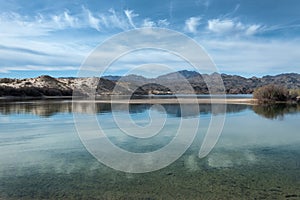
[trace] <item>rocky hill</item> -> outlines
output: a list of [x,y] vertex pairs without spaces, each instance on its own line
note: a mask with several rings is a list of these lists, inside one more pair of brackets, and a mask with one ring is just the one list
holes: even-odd
[[72,91],[73,91],[69,84],[62,82],[55,78],[48,76],[40,76],[36,78],[20,79],[10,79],[6,78],[0,79],[0,96],[54,96],[68,96],[72,95]]
[[35,78],[21,79],[12,79],[4,78],[0,79],[0,96],[10,96],[31,97],[54,96],[72,96],[75,88],[79,95],[83,95],[87,91],[95,91],[100,94],[110,94],[114,87],[115,87],[115,83],[111,81],[106,79],[93,77],[91,78],[54,78],[46,75]]
[[[34,78],[20,79],[14,79],[4,78],[0,79],[0,96],[19,96],[23,97],[30,96],[36,97],[49,96],[72,96],[74,90],[80,93],[80,95],[84,94],[88,91],[94,91],[99,95],[122,94],[147,95],[150,94],[169,94],[176,93],[187,94],[194,91],[198,94],[208,94],[208,89],[204,80],[214,81],[218,74],[200,74],[194,71],[183,70],[178,72],[171,73],[156,77],[151,79],[136,75],[120,76],[107,76],[100,78],[95,77],[87,78],[54,78],[46,75]],[[287,73],[274,76],[264,76],[260,78],[256,77],[247,78],[236,75],[221,74],[227,94],[251,94],[255,88],[270,84],[280,85],[292,89],[300,89],[300,74],[294,73]]]
[[[205,94],[209,93],[205,80],[209,80],[213,82],[219,74],[200,74],[194,71],[184,70],[163,75],[156,78],[149,79],[139,76],[131,75],[123,77],[113,76],[111,80],[111,76],[104,77],[106,78],[116,83],[125,85],[131,90],[137,88],[139,94],[158,94],[163,93],[170,94],[170,90],[166,90],[166,86],[170,88],[172,92],[181,93],[185,94],[191,92],[190,88],[187,87],[189,82],[189,84],[197,94]],[[256,77],[247,78],[237,75],[233,75],[221,74],[222,79],[226,90],[226,93],[231,94],[249,94],[253,93],[254,89],[261,86],[271,84],[280,85],[288,88],[289,89],[300,89],[300,74],[294,73],[287,73],[274,76],[265,76],[260,78]],[[151,83],[153,86],[150,87]]]

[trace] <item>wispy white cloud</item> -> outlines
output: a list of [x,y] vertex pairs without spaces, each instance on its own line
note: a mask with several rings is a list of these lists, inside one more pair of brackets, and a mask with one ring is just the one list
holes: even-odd
[[47,35],[51,32],[56,30],[60,30],[68,28],[78,28],[84,24],[80,23],[78,18],[74,16],[70,15],[68,11],[65,11],[60,14],[56,15],[51,15],[45,16],[47,15],[38,14],[32,17],[20,15],[20,14],[12,12],[8,13],[2,13],[0,16],[0,36],[9,37],[15,37],[38,36]]
[[138,16],[138,14],[135,14],[133,10],[124,10],[124,12],[130,24],[133,28],[136,28],[135,24],[133,22],[133,18]]
[[129,27],[130,26],[127,20],[127,18],[124,18],[123,15],[122,15],[118,13],[113,9],[109,9],[109,15],[102,14],[100,15],[102,20],[105,24],[106,28],[118,28],[123,30],[127,30]]
[[100,31],[100,27],[99,22],[100,24],[100,19],[96,17],[94,17],[90,10],[89,10],[85,8],[83,8],[87,14],[88,22],[90,26],[91,27],[97,30],[98,31]]
[[157,25],[160,27],[168,27],[170,24],[168,20],[166,19],[161,19],[163,20],[158,20]]
[[155,27],[156,25],[156,24],[153,20],[152,22],[149,18],[145,18],[147,19],[144,19],[142,26],[143,27]]
[[[78,26],[79,26],[79,20],[77,17],[73,16],[68,12],[70,11],[64,11],[63,13],[49,17],[39,14],[36,16],[35,17],[36,21],[41,25],[45,25],[43,26],[46,27],[52,28],[52,30],[59,29],[64,29],[69,27],[74,28]],[[36,24],[34,20],[31,22]]]
[[235,5],[234,9],[230,12],[224,15],[222,18],[230,18],[236,14],[240,7],[240,4],[236,4],[238,5]]
[[113,8],[109,9],[107,13],[93,13],[89,10],[83,7],[83,9],[87,14],[88,23],[90,26],[98,31],[101,31],[101,26],[102,28],[102,29],[111,30],[109,29],[117,28],[122,30],[126,30],[129,29],[130,23],[128,23],[127,18],[119,13],[117,13]]
[[214,20],[209,20],[208,23],[208,29],[213,32],[217,33],[221,33],[228,32],[233,30],[235,26],[234,22],[232,20],[228,20],[212,19]]
[[12,13],[2,13],[0,16],[0,36],[3,37],[28,36],[32,36],[45,35],[55,27],[59,28],[53,23],[49,22],[45,23],[44,17],[38,14],[34,20],[29,19],[25,16],[21,16],[20,14],[11,12]]
[[[63,12],[54,14],[41,14],[39,13],[34,16],[24,16],[13,12],[0,14],[0,58],[1,62],[0,71],[8,73],[13,70],[45,70],[43,71],[58,70],[64,71],[78,69],[81,63],[88,54],[98,43],[102,41],[107,32],[116,29],[123,30],[127,30],[131,27],[153,26],[158,27],[166,27],[170,23],[165,19],[153,21],[149,18],[137,21],[137,25],[133,24],[132,18],[139,16],[132,11],[127,10],[124,15],[123,11],[118,12],[113,9],[100,13],[94,12],[84,7],[76,13],[73,13],[68,10],[64,10]],[[66,38],[57,31],[64,30],[69,31],[73,29],[84,30],[82,37],[77,40],[72,39],[72,36]],[[94,40],[90,38],[91,36],[86,32],[86,28],[91,28],[104,33],[100,38],[98,37]]]
[[65,21],[69,24],[70,24],[71,27],[73,27],[77,25],[78,20],[79,19],[70,15],[69,14],[66,10],[64,13],[64,15]]
[[156,21],[156,22],[150,19],[151,18],[147,18],[143,20],[142,27],[168,27],[170,23],[169,23],[167,19],[160,20]]
[[218,34],[224,34],[222,35],[229,33],[239,35],[253,35],[259,32],[259,31],[262,26],[257,24],[254,24],[246,25],[239,21],[231,19],[220,19],[216,18],[218,19],[214,19],[208,20],[208,22],[207,29],[211,32]]
[[245,33],[247,34],[245,35],[253,35],[257,33],[261,27],[261,25],[253,24],[255,25],[251,25],[248,27],[247,28]]
[[298,21],[294,22],[293,22],[285,24],[278,24],[270,26],[267,26],[263,27],[263,31],[268,32],[275,32],[285,30],[290,30],[300,28],[300,22]]
[[[69,29],[71,28],[78,29],[89,27],[98,31],[106,31],[102,29],[110,30],[114,28],[125,30],[129,29],[131,27],[136,27],[132,19],[138,15],[128,10],[125,11],[126,16],[121,13],[117,13],[114,9],[110,9],[106,12],[98,13],[93,13],[88,9],[82,6],[82,12],[76,13],[70,13],[70,11],[66,10],[61,13],[57,14],[41,14],[39,13],[34,16],[21,15],[17,13],[13,12],[4,13],[0,14],[0,36],[5,37],[10,37],[43,36],[48,35],[53,33],[53,31]],[[162,24],[167,22],[163,20],[159,22]]]
[[201,18],[199,17],[191,17],[185,21],[185,27],[184,29],[186,32],[195,33],[193,34],[197,33],[197,28],[200,23]]

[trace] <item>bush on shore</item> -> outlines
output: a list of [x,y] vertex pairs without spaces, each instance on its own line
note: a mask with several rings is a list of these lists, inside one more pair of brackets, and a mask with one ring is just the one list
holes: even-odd
[[281,86],[273,85],[275,84],[271,84],[269,85],[263,86],[254,90],[253,97],[261,102],[265,102],[292,101],[296,101],[300,94],[300,90],[289,90],[286,88]]
[[268,102],[283,101],[287,101],[289,98],[289,90],[281,86],[277,86],[273,84],[271,84],[269,85],[263,86],[254,90],[253,97],[258,100],[264,102]]

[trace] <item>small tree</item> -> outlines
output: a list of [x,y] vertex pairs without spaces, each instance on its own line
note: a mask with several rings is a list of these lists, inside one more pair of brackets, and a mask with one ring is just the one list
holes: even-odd
[[258,101],[268,102],[281,101],[285,101],[289,99],[289,92],[286,88],[281,86],[277,86],[273,84],[269,85],[263,86],[254,90],[253,96],[254,98],[260,100]]

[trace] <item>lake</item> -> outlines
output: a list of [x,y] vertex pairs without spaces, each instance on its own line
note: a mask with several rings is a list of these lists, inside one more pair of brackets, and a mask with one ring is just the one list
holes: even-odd
[[[180,105],[172,104],[157,106],[146,104],[133,104],[129,106],[129,115],[134,122],[141,127],[146,127],[153,120],[156,124],[165,119],[164,127],[161,132],[150,139],[139,139],[123,134],[114,122],[111,104],[98,103],[93,110],[85,103],[76,103],[76,109],[72,109],[72,102],[68,100],[62,101],[49,101],[0,102],[0,199],[300,199],[300,105],[277,104],[273,105],[256,105],[228,104],[226,113],[212,111],[210,104],[199,104],[199,112],[180,113]],[[136,153],[150,152],[161,148],[169,143],[175,135],[180,119],[199,119],[199,125],[196,136],[191,145],[180,158],[168,166],[159,170],[147,173],[127,173],[114,170],[99,162],[90,154],[82,143],[76,130],[73,117],[74,113],[87,120],[91,115],[95,115],[110,141],[121,148]],[[217,143],[211,152],[206,157],[199,159],[198,154],[210,121],[211,116],[221,116],[226,114],[226,119],[222,133]],[[126,115],[126,106],[120,104],[114,107],[115,114],[121,117]]]

